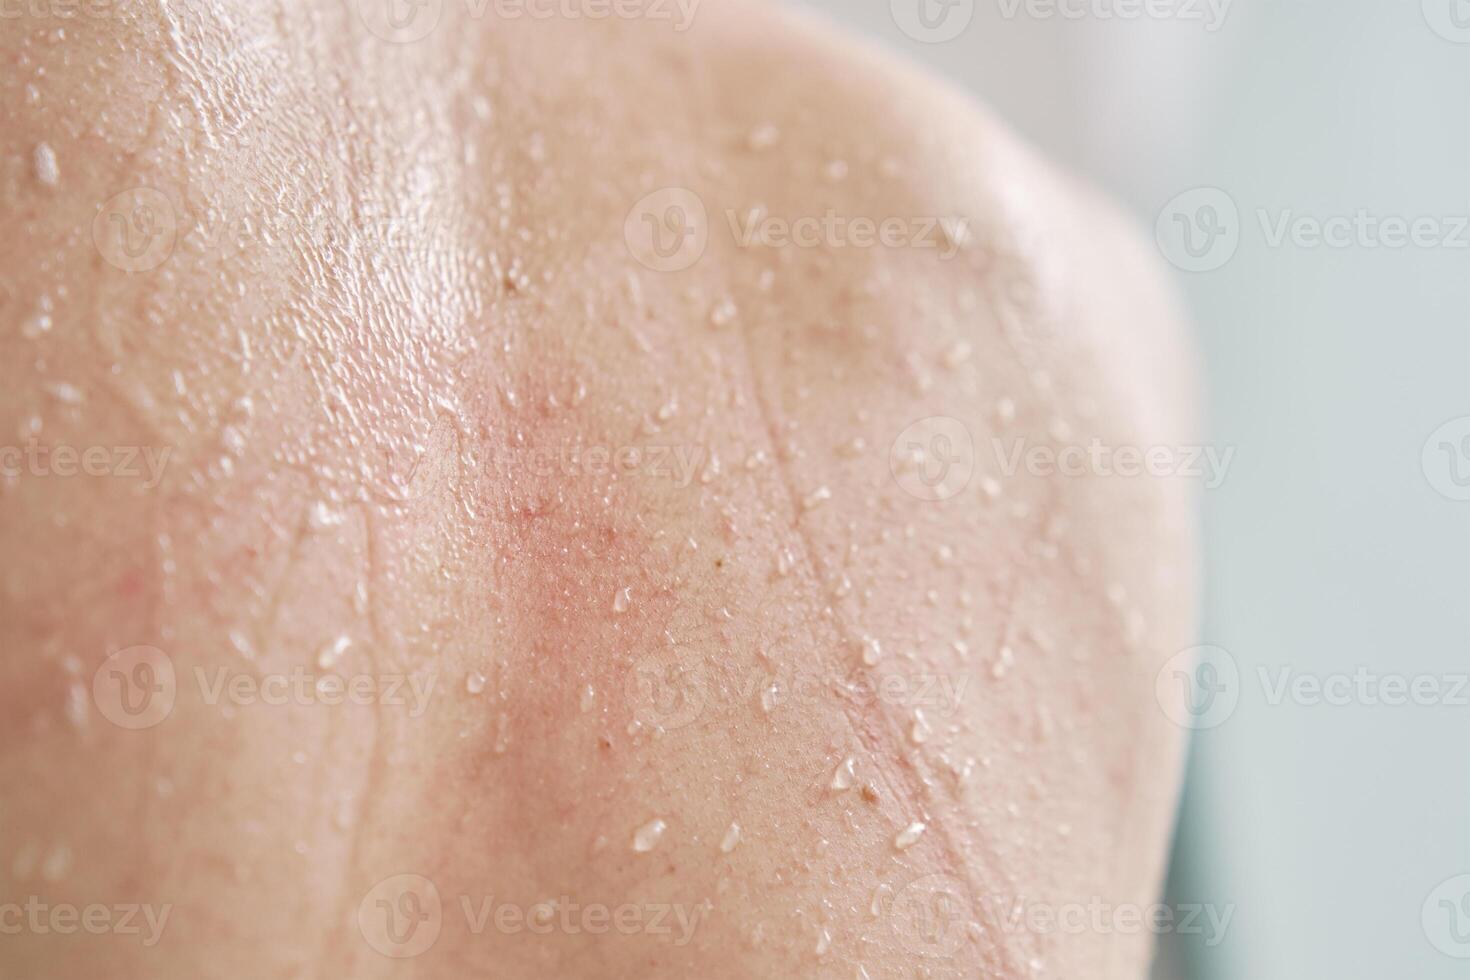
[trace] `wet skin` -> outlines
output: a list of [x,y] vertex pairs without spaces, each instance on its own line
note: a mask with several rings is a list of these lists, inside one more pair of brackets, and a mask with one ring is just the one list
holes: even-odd
[[[1188,483],[1013,467],[1019,449],[1187,444],[1194,375],[1153,257],[1114,212],[941,84],[778,7],[706,0],[686,31],[663,19],[501,20],[452,3],[422,40],[385,42],[349,4],[118,5],[107,18],[25,14],[0,30],[0,442],[33,450],[0,485],[0,622],[0,904],[139,906],[135,932],[26,926],[0,934],[0,976],[217,977],[1139,977],[1150,953],[1147,932],[1040,929],[1013,908],[1154,902],[1172,823],[1183,740],[1154,684],[1163,661],[1192,642],[1194,579]],[[892,219],[890,242],[863,245],[860,220]],[[94,452],[90,471],[68,476],[61,447]],[[785,221],[747,240],[751,210]]]

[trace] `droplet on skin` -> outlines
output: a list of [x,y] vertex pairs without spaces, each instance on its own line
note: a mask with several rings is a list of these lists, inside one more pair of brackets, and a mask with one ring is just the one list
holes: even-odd
[[1003,424],[1007,424],[1013,421],[1016,415],[1016,406],[1014,401],[1008,397],[1001,397],[996,404],[996,415],[999,421]]
[[804,510],[811,510],[832,499],[832,493],[829,487],[823,486],[814,490],[805,496],[802,501],[802,506]]
[[913,721],[910,733],[911,741],[917,745],[922,745],[928,741],[931,731],[928,721],[921,709],[915,709],[913,715]]
[[47,881],[54,882],[63,879],[71,868],[73,857],[71,849],[62,843],[54,848],[41,866],[41,876]]
[[780,691],[778,685],[773,683],[764,689],[761,694],[761,706],[763,711],[767,714],[771,713],[779,704],[780,698]]
[[721,842],[720,847],[721,852],[726,854],[731,853],[740,842],[742,832],[742,828],[738,822],[732,822],[726,832]]
[[620,615],[627,612],[631,606],[632,600],[630,587],[625,587],[618,590],[614,597],[613,606],[613,612]]
[[830,949],[832,942],[832,938],[829,930],[825,927],[820,930],[815,951],[817,956],[825,956]]
[[986,497],[992,500],[996,499],[1002,494],[1002,485],[994,478],[986,475],[980,482],[980,486],[982,491]]
[[486,684],[486,676],[478,671],[471,671],[466,677],[465,686],[467,692],[471,695],[479,695],[484,691]]
[[33,155],[33,164],[36,177],[42,184],[49,186],[56,186],[59,181],[59,167],[54,150],[48,143],[42,142],[35,147]]
[[75,406],[83,403],[85,399],[84,393],[75,385],[64,382],[57,382],[45,385],[46,391],[63,404]]
[[1009,645],[1003,645],[999,651],[991,672],[993,677],[997,679],[1003,678],[1009,671],[1014,664],[1015,659],[1014,652]]
[[747,138],[750,149],[757,151],[768,149],[776,145],[780,138],[780,131],[774,124],[764,123],[752,130]]
[[54,304],[49,294],[43,294],[38,300],[36,312],[25,320],[21,328],[22,336],[26,339],[34,340],[50,331],[53,325],[53,318]]
[[943,362],[948,368],[953,369],[968,361],[972,357],[973,349],[969,343],[963,341],[959,341],[947,349],[943,357]]
[[899,850],[906,850],[918,841],[927,828],[924,823],[915,821],[898,833],[894,840],[895,847]]
[[882,651],[880,642],[876,638],[868,637],[862,641],[862,658],[865,665],[870,667],[878,665],[882,658]]
[[640,827],[634,834],[633,843],[633,851],[640,853],[646,853],[658,846],[667,828],[666,821],[657,818]]
[[243,631],[236,629],[229,632],[228,639],[238,654],[247,659],[254,659],[255,653],[253,646],[249,638]]
[[579,703],[579,707],[582,713],[587,713],[591,711],[595,703],[596,693],[594,688],[591,684],[587,684],[583,688],[580,695]]
[[855,781],[855,758],[847,757],[837,768],[831,782],[831,789],[841,792],[850,789]]
[[313,503],[308,513],[308,525],[311,530],[318,531],[331,527],[341,525],[345,519],[344,515],[339,511],[333,509],[325,501],[318,501]]
[[351,638],[345,634],[340,636],[323,648],[318,654],[316,663],[319,669],[327,670],[334,666],[352,643]]
[[711,310],[710,317],[711,324],[717,327],[724,327],[733,323],[738,314],[738,309],[733,299],[729,297],[725,297]]

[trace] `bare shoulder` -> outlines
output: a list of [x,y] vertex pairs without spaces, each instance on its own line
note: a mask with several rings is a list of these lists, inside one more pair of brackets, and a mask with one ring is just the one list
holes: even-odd
[[[978,106],[898,61],[780,6],[733,0],[612,6],[635,16],[536,17],[528,5],[363,3],[118,5],[110,18],[24,21],[1,38],[0,427],[31,453],[3,477],[3,545],[28,559],[0,571],[0,612],[21,655],[4,661],[1,776],[35,788],[5,808],[0,852],[73,857],[15,863],[4,889],[174,905],[166,941],[150,946],[23,936],[15,963],[52,972],[200,972],[207,958],[262,977],[333,971],[364,977],[406,955],[435,977],[492,967],[506,975],[879,975],[920,954],[954,975],[1022,975],[1039,959],[1060,975],[1128,975],[1147,949],[1113,936],[1054,938],[1005,927],[1015,901],[1147,903],[1158,882],[1172,809],[1179,737],[1154,695],[1156,670],[1192,629],[1188,483],[1121,466],[1116,450],[1183,449],[1193,382],[1183,336],[1147,251],[1109,208],[1053,170]],[[958,903],[955,932],[924,927],[935,896]],[[396,914],[428,909],[436,921],[428,946]],[[113,819],[97,820],[96,793],[133,802]]]

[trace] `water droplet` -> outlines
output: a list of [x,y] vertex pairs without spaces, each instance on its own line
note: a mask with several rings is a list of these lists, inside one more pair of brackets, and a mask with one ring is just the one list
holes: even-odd
[[324,501],[318,501],[313,503],[308,512],[308,525],[311,530],[318,531],[331,527],[341,525],[345,519],[343,513],[333,509]]
[[943,362],[949,368],[953,369],[968,361],[972,355],[973,349],[969,342],[959,341],[946,350],[943,356]]
[[596,692],[594,688],[591,684],[587,684],[583,688],[580,695],[579,706],[582,713],[587,713],[591,711],[594,706],[596,697]]
[[748,137],[748,142],[750,149],[757,151],[768,149],[776,145],[780,138],[780,130],[772,123],[763,123],[751,131]]
[[82,404],[85,399],[84,393],[75,385],[63,382],[45,384],[45,390],[55,398],[64,404],[73,406]]
[[802,501],[802,506],[804,510],[811,510],[832,499],[832,491],[826,486],[822,486],[807,494]]
[[763,711],[767,714],[771,713],[779,704],[780,700],[780,690],[778,684],[772,683],[763,689],[761,695],[761,706]]
[[921,745],[928,741],[931,731],[929,724],[922,710],[916,708],[913,713],[913,721],[910,736],[912,742],[917,745]]
[[855,758],[848,756],[837,768],[831,782],[831,788],[837,791],[846,791],[855,783]]
[[36,312],[26,319],[22,325],[21,331],[23,338],[33,340],[50,331],[53,325],[53,302],[49,294],[43,294],[38,300]]
[[829,929],[823,927],[819,933],[815,951],[817,956],[822,957],[831,949],[832,939]]
[[916,821],[910,824],[897,834],[894,840],[894,846],[899,850],[905,850],[917,842],[927,829],[925,823]]
[[732,822],[726,832],[721,842],[720,847],[721,852],[727,854],[733,851],[740,841],[742,832],[742,828],[738,822]]
[[738,314],[738,309],[733,299],[727,296],[722,299],[710,312],[710,323],[717,327],[724,327],[733,323]]
[[992,676],[996,679],[1001,679],[1006,675],[1014,664],[1015,658],[1012,648],[1008,645],[1003,645],[1000,649],[991,670]]
[[63,844],[59,844],[50,853],[41,866],[41,875],[46,881],[55,882],[63,879],[72,867],[73,857],[71,849]]
[[875,666],[879,663],[882,657],[881,643],[874,637],[865,637],[862,642],[862,659],[864,664],[870,667]]
[[484,674],[478,671],[471,671],[466,675],[465,685],[466,691],[471,695],[479,695],[484,691],[486,684],[486,678]]
[[247,659],[254,659],[255,653],[253,646],[247,634],[237,628],[229,632],[228,639],[238,654]]
[[994,478],[986,475],[980,482],[980,486],[982,491],[986,497],[993,500],[998,498],[1002,492],[1002,485]]
[[509,716],[503,712],[497,716],[496,731],[496,738],[493,748],[496,755],[501,755],[506,752],[510,743],[509,724]]
[[999,421],[1003,424],[1008,424],[1013,421],[1016,415],[1016,404],[1010,397],[1002,397],[997,401],[995,409],[996,415]]
[[618,590],[615,595],[612,608],[615,614],[621,614],[625,613],[630,609],[632,601],[631,591],[631,587],[625,587]]
[[666,821],[657,818],[640,827],[635,833],[633,839],[633,851],[640,853],[645,853],[654,849],[659,843],[667,828]]
[[326,670],[332,668],[351,645],[351,638],[345,634],[340,636],[323,648],[318,654],[316,662],[319,669]]
[[35,147],[33,155],[33,165],[36,178],[43,184],[54,187],[59,181],[59,167],[54,150],[48,143],[42,142]]

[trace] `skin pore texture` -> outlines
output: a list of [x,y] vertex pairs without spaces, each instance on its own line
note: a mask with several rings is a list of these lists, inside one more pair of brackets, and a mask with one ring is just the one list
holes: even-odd
[[[705,0],[684,31],[678,17],[512,18],[476,4],[444,3],[430,31],[392,34],[374,3],[113,3],[105,16],[59,17],[44,6],[0,22],[0,444],[46,448],[0,481],[0,617],[0,905],[107,906],[111,927],[88,930],[0,915],[0,976],[147,978],[423,977],[1140,977],[1153,944],[1147,929],[1038,927],[1034,911],[1156,902],[1172,824],[1184,740],[1155,693],[1160,665],[1193,641],[1192,505],[1185,480],[1029,467],[1016,448],[1181,446],[1192,438],[1193,364],[1152,256],[1112,209],[1040,159],[987,113],[895,59],[777,5]],[[900,241],[864,245],[858,220],[902,219]],[[64,474],[64,448],[104,447],[90,473]],[[115,909],[139,906],[129,932]]]

